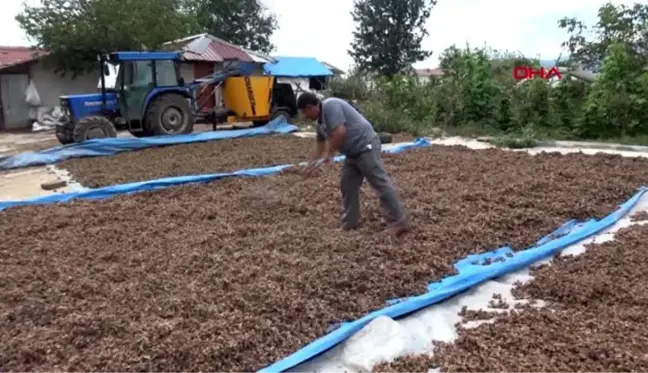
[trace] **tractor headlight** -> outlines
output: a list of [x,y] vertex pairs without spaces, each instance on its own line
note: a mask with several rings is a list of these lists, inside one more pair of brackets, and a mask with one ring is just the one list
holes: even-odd
[[60,107],[62,112],[65,117],[69,118],[71,113],[69,100],[66,98],[61,98],[60,101]]

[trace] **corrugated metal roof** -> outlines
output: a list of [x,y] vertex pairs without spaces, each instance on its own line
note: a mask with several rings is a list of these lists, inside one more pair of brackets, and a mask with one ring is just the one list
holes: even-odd
[[187,50],[183,48],[183,52],[182,59],[190,61],[201,61],[220,62],[224,60],[213,46],[210,43],[203,52],[199,53]]
[[335,74],[343,74],[346,72],[343,70],[338,68],[331,64],[324,61],[321,62],[321,63]]
[[0,46],[0,69],[24,63],[32,61],[37,59],[48,54],[48,52],[43,50],[39,50],[31,47],[12,47]]
[[443,75],[443,70],[439,67],[431,69],[432,68],[416,69],[415,72],[418,77],[427,77],[434,76],[439,77]]
[[213,48],[223,59],[236,59],[243,62],[254,62],[254,60],[244,51],[240,48],[220,42],[216,41],[212,41],[209,48]]
[[243,62],[259,62],[264,63],[272,60],[270,57],[264,58],[261,54],[255,53],[208,34],[201,34],[166,43],[167,46],[176,47],[183,51],[183,59],[190,61],[201,61],[220,62],[229,59],[236,59]]
[[276,63],[277,61],[273,58],[269,56],[259,53],[245,49],[244,49],[251,57],[255,62],[260,63]]
[[327,67],[314,58],[310,57],[274,57],[277,61],[277,63],[264,65],[264,69],[267,74],[275,76],[290,77],[330,76],[334,75]]

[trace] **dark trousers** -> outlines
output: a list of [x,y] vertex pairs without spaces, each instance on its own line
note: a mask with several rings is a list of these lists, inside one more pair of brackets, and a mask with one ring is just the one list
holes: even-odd
[[399,199],[398,194],[385,168],[381,155],[381,145],[380,140],[377,136],[371,143],[371,148],[354,156],[347,156],[344,162],[341,175],[342,209],[342,229],[355,229],[359,224],[360,212],[360,189],[365,178],[378,195],[384,216],[389,224],[403,224],[407,222],[407,215]]

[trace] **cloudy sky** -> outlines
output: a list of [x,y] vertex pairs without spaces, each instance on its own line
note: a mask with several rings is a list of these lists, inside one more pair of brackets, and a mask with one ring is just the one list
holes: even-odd
[[[561,53],[560,44],[567,36],[557,28],[556,21],[565,16],[574,16],[590,22],[596,19],[596,10],[606,1],[596,0],[546,0],[531,2],[520,0],[439,0],[427,24],[430,35],[422,46],[434,52],[431,58],[418,64],[419,67],[435,67],[439,53],[452,44],[490,45],[496,49],[518,51],[528,56],[539,56],[543,59],[554,59]],[[280,28],[273,36],[272,40],[277,47],[277,56],[311,56],[345,69],[353,63],[347,53],[352,36],[353,24],[350,14],[353,0],[263,0],[268,7],[278,15]],[[3,9],[0,13],[0,45],[29,45],[28,41],[13,18],[21,9],[22,0],[2,0]],[[613,2],[631,4],[634,0],[613,0]]]
[[[475,46],[487,43],[496,49],[518,51],[530,57],[539,55],[543,59],[555,59],[561,52],[560,44],[567,37],[557,26],[557,20],[565,16],[575,16],[584,20],[595,20],[597,10],[606,1],[596,0],[549,0],[535,1],[513,0],[439,0],[426,26],[430,35],[423,45],[426,49],[434,51],[432,58],[418,64],[418,67],[435,67],[440,53],[446,48],[454,44],[463,45],[467,42]],[[265,0],[267,6],[280,16],[280,29],[272,36],[279,55],[313,56],[345,69],[352,63],[346,52],[352,39],[353,24],[350,14],[353,0]],[[634,0],[620,0],[612,2],[632,4]]]

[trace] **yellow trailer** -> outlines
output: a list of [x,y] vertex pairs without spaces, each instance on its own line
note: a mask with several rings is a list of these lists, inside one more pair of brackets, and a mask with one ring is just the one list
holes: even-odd
[[223,82],[222,89],[225,112],[220,115],[220,119],[228,123],[245,122],[251,122],[256,126],[261,126],[280,116],[287,120],[297,115],[296,96],[290,84],[278,84],[273,76],[257,75],[259,76],[237,76],[229,77]]

